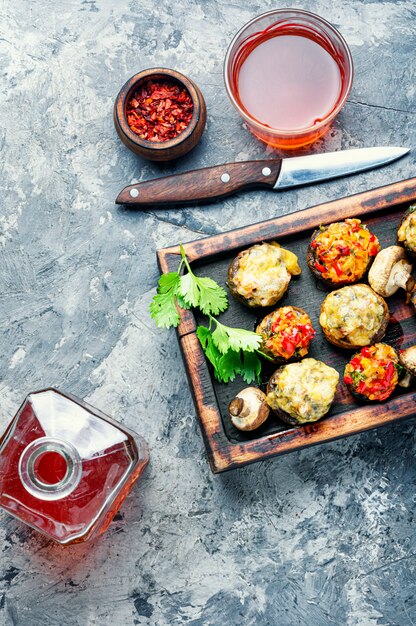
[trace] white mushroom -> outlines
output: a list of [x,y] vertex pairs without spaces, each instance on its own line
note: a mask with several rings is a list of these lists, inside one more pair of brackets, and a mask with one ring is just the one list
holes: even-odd
[[383,297],[388,297],[392,295],[401,287],[408,292],[411,291],[415,284],[415,279],[411,276],[412,266],[406,258],[405,252],[403,248],[399,246],[389,246],[378,253],[369,272],[368,279],[373,290]]
[[416,311],[416,287],[414,287],[412,291],[407,293],[406,303],[411,303]]
[[399,352],[399,360],[401,364],[404,368],[406,372],[399,385],[403,387],[409,387],[413,377],[416,377],[416,345],[415,345]]
[[236,428],[243,431],[251,431],[259,427],[266,420],[269,415],[270,410],[267,404],[266,395],[259,389],[255,387],[247,387],[238,393],[229,405],[229,410],[231,421]]

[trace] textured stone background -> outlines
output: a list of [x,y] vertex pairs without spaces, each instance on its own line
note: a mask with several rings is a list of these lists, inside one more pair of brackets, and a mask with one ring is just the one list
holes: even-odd
[[[160,174],[237,159],[264,158],[272,154],[246,131],[226,97],[222,80],[222,63],[229,40],[238,27],[257,14],[285,3],[212,0],[116,0],[2,0],[0,11],[1,123],[0,298],[0,427],[4,429],[27,392],[52,384],[85,398],[146,436],[151,448],[151,464],[139,488],[134,489],[107,534],[93,545],[62,549],[0,512],[0,623],[9,626],[89,625],[296,626],[409,626],[416,624],[415,437],[411,421],[214,477],[209,471],[174,332],[157,331],[149,319],[148,307],[158,277],[155,249],[258,221],[415,175],[415,153],[388,167],[351,178],[280,194],[252,193],[200,208],[130,213],[114,205],[114,199],[123,185]],[[416,81],[415,35],[416,17],[414,1],[311,0],[295,4],[319,13],[341,29],[352,49],[356,71],[352,96],[328,137],[316,150],[391,144],[415,147]],[[210,115],[201,145],[179,162],[161,166],[142,161],[122,146],[113,129],[112,106],[120,85],[137,70],[158,65],[177,68],[195,79],[205,95]]]

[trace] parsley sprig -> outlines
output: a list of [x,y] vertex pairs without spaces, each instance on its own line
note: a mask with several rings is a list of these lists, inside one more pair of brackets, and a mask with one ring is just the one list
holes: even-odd
[[[182,244],[180,248],[182,258],[177,271],[161,275],[158,284],[157,293],[150,305],[150,312],[157,326],[164,328],[175,327],[179,324],[180,318],[175,304],[187,310],[191,307],[198,308],[206,315],[211,314],[216,315],[226,310],[228,306],[227,294],[224,289],[209,277],[199,277],[194,274],[187,259]],[[184,265],[188,273],[180,274]]]
[[[198,326],[197,335],[203,349],[214,370],[215,377],[221,382],[233,381],[238,373],[249,384],[259,379],[261,368],[260,355],[261,336],[253,332],[243,329],[230,327],[220,323],[214,316],[228,309],[228,302],[227,295],[224,289],[209,277],[199,277],[194,274],[191,268],[182,245],[180,245],[181,260],[177,271],[161,275],[158,283],[157,292],[150,305],[150,313],[157,326],[161,328],[177,327],[180,320],[177,305],[185,309],[198,308],[209,320],[209,326]],[[186,273],[181,274],[182,268],[186,268]]]
[[[261,368],[261,363],[257,355],[262,340],[261,336],[253,332],[242,329],[229,327],[221,323],[213,317],[209,316],[210,327],[198,326],[197,335],[207,357],[213,366],[215,375],[218,380],[226,383],[235,379],[236,374],[240,374],[248,384],[259,379]],[[215,325],[214,330],[211,328]]]

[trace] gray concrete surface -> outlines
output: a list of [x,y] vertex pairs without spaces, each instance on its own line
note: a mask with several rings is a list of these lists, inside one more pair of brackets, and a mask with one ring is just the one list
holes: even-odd
[[[61,549],[2,512],[0,516],[0,623],[9,626],[175,625],[210,626],[411,626],[416,624],[415,435],[411,421],[214,477],[209,471],[174,332],[156,330],[147,309],[158,277],[154,251],[159,247],[212,234],[415,175],[415,153],[389,167],[335,182],[275,195],[261,192],[230,198],[220,204],[165,211],[128,212],[113,205],[121,186],[158,175],[229,160],[272,156],[244,127],[227,99],[222,83],[222,64],[227,44],[237,28],[255,15],[285,3],[203,0],[95,0],[3,0],[0,7],[1,124],[0,299],[0,425],[3,430],[27,392],[52,384],[86,399],[146,436],[151,450],[151,464],[142,483],[134,489],[106,535],[94,544]],[[295,4],[319,13],[340,28],[351,47],[357,72],[349,101],[330,133],[315,149],[324,150],[387,144],[415,147],[416,81],[415,34],[416,18],[414,1],[311,0]],[[208,126],[199,147],[179,162],[160,166],[139,159],[122,146],[113,128],[112,107],[119,86],[137,70],[158,65],[175,68],[191,76],[205,93],[208,109]]]

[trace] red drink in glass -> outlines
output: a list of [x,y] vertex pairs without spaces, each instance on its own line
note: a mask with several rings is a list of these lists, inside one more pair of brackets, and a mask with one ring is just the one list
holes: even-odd
[[338,31],[324,19],[312,13],[299,9],[277,9],[254,18],[237,33],[229,46],[225,60],[224,75],[226,89],[232,103],[254,135],[269,145],[286,150],[296,149],[311,144],[324,134],[345,103],[350,92],[353,78],[353,64],[351,54],[345,41]]

